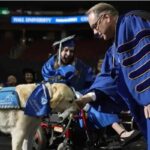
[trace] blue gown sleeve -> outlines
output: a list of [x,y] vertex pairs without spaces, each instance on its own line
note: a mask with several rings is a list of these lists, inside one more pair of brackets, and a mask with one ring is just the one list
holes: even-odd
[[47,62],[43,65],[42,70],[41,72],[43,77],[45,81],[48,81],[49,78],[56,75],[56,69],[54,69],[54,63],[55,57],[53,56],[49,58]]
[[101,72],[96,78],[94,82],[88,91],[88,92],[93,91],[95,91],[97,99],[96,97],[96,100],[95,105],[101,105],[104,112],[112,112],[110,113],[117,112],[117,113],[120,112],[122,110],[126,110],[128,109],[126,104],[124,100],[122,98],[117,91],[117,86],[116,81],[118,77],[118,70],[117,66],[118,66],[117,62],[115,62],[113,57],[114,45],[111,47],[110,47],[106,53],[104,60],[102,65]]
[[150,91],[150,54],[149,56],[150,48],[150,20],[146,20],[141,18],[141,17],[134,15],[124,15],[126,16],[121,16],[118,20],[117,26],[117,30],[115,44],[117,48],[118,57],[120,62],[120,82],[124,81],[129,92],[133,97],[136,101],[139,104],[143,106],[150,104],[150,97],[149,99]]

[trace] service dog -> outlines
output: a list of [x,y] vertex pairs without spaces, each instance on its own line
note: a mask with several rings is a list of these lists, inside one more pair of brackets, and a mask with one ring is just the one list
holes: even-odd
[[[25,115],[24,111],[19,109],[0,109],[0,131],[4,132],[5,133],[10,133],[12,138],[12,150],[32,150],[32,141],[36,131],[41,121],[41,117],[36,117]],[[71,111],[75,111],[77,109],[77,105],[74,101],[75,97],[73,91],[66,85],[61,83],[57,83],[49,84],[51,83],[46,83],[45,85],[51,95],[50,106],[52,111],[56,111],[63,112],[69,108]],[[28,98],[32,92],[37,86],[36,84],[24,84],[16,86],[16,92],[18,93],[20,104],[21,107],[24,108],[26,104]]]

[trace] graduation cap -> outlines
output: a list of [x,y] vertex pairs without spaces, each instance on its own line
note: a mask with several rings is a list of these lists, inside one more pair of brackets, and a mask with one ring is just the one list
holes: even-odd
[[61,55],[61,52],[64,47],[74,48],[75,46],[75,40],[74,42],[75,35],[70,35],[72,36],[69,36],[65,38],[62,39],[62,40],[54,42],[52,46],[56,49],[58,49],[58,63],[60,66],[61,62],[61,57],[60,59]]

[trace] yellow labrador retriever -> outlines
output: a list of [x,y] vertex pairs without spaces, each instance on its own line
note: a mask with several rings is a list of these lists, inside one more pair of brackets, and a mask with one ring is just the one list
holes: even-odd
[[[25,115],[23,110],[7,109],[0,109],[0,131],[4,132],[5,133],[10,133],[12,138],[12,150],[31,150],[32,148],[32,143],[33,137],[41,120],[40,117],[33,117]],[[56,111],[63,112],[69,108],[70,111],[74,111],[78,108],[74,101],[75,97],[73,92],[69,87],[64,84],[59,83],[55,83],[51,84],[47,83],[45,85],[51,95],[50,105],[51,109]],[[18,94],[20,102],[21,107],[25,107],[26,103],[27,100],[30,95],[37,85],[35,84],[24,84],[16,86],[16,90]]]

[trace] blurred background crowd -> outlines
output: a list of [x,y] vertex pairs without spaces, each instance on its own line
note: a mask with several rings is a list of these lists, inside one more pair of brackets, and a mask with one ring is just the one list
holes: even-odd
[[[39,82],[42,80],[41,73],[41,68],[43,64],[52,54],[56,53],[52,48],[52,43],[64,37],[69,35],[76,34],[77,38],[76,45],[77,46],[76,55],[84,61],[95,69],[95,73],[97,73],[97,66],[99,59],[102,59],[105,51],[109,46],[109,42],[104,42],[106,41],[96,39],[93,35],[92,31],[89,26],[87,22],[72,24],[74,23],[62,24],[47,24],[49,23],[44,24],[40,23],[40,24],[35,23],[31,24],[13,24],[11,20],[15,16],[34,16],[39,17],[44,16],[48,17],[59,16],[74,16],[85,15],[85,11],[98,2],[96,1],[39,1],[35,2],[25,1],[1,1],[0,4],[0,71],[1,69],[0,78],[0,84],[6,86],[11,85],[15,85],[21,83],[26,83],[25,78],[32,78],[30,82]],[[140,9],[149,10],[149,6],[148,2],[136,1],[138,2],[132,1],[110,1],[110,4],[112,4],[122,13],[135,9]]]

